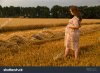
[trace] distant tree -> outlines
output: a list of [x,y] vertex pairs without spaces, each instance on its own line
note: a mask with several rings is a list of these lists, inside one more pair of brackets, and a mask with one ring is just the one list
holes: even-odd
[[89,18],[94,19],[98,18],[96,19],[100,19],[100,6],[89,7],[87,6],[80,6],[79,8],[83,15],[83,18],[87,18],[88,19]]
[[0,4],[0,17],[2,17],[2,6]]
[[8,15],[8,17],[15,17],[16,15],[15,7],[14,6],[10,6],[8,9],[7,13]]
[[44,6],[38,6],[36,7],[37,17],[42,18],[40,17],[44,18],[48,18],[50,15],[50,11],[48,7]]
[[[21,17],[36,18],[70,18],[73,16],[70,14],[69,7],[66,6],[64,7],[57,5],[53,6],[51,9],[51,11],[48,7],[44,6],[37,6],[36,8],[34,7],[16,7],[12,6],[8,7],[9,6],[3,7],[0,5],[0,17],[6,17],[4,18],[9,17]],[[81,12],[83,18],[90,19],[100,19],[100,6],[94,6],[90,7],[86,6],[80,6],[79,9]]]
[[69,9],[69,7],[63,7],[62,17],[65,18],[67,17],[68,18],[72,17],[71,16]]
[[60,6],[56,5],[52,7],[51,10],[51,16],[52,18],[56,18],[60,17],[60,8],[63,8]]
[[51,14],[52,16],[50,17],[57,18],[64,18],[68,17],[68,18],[72,16],[70,15],[68,7],[63,7],[56,5],[54,6],[53,6],[51,10]]
[[22,16],[21,13],[21,7],[15,7],[13,10],[13,16],[16,17]]
[[94,13],[95,11],[94,15],[95,13],[94,18],[96,18],[100,19],[100,6],[95,6],[94,9]]
[[36,18],[36,13],[37,15],[36,10],[36,9],[37,8],[33,7],[31,8],[30,9],[30,18]]

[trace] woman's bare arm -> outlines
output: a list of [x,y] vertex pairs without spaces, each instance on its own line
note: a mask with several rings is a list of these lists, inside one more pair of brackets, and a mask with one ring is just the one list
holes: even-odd
[[74,29],[78,29],[82,26],[77,27],[71,26],[69,28]]
[[75,19],[74,17],[73,22],[70,23],[74,26],[69,26],[69,28],[74,29],[79,29],[81,27],[80,22],[76,17]]

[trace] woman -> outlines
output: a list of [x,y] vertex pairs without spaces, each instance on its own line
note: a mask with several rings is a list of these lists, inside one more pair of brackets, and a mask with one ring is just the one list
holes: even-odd
[[65,34],[65,47],[66,45],[65,54],[64,56],[66,57],[68,54],[70,49],[73,49],[75,53],[75,58],[76,60],[78,56],[79,44],[80,32],[79,28],[81,27],[80,24],[80,23],[82,20],[80,13],[78,9],[78,7],[74,6],[70,6],[70,11],[73,16],[73,18],[69,20],[69,22],[67,26],[66,25]]

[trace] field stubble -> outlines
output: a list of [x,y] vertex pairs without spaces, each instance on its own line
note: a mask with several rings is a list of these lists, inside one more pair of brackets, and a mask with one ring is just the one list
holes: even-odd
[[[1,40],[0,41],[0,66],[100,66],[100,62],[99,64],[100,58],[100,46],[99,48],[100,40],[100,32],[99,27],[100,29],[100,24],[92,24],[91,26],[90,22],[86,22],[90,24],[88,25],[83,25],[81,28],[80,48],[79,54],[79,58],[76,62],[74,59],[74,53],[72,50],[69,55],[65,60],[63,57],[62,57],[64,53],[65,48],[64,45],[64,33],[65,27],[63,26],[54,27],[45,29],[25,30],[23,31],[18,31],[8,32],[0,33],[0,39],[3,39]],[[95,20],[93,21],[95,22],[100,23]],[[84,24],[85,22],[87,20],[84,20]],[[89,21],[91,21],[90,19]]]

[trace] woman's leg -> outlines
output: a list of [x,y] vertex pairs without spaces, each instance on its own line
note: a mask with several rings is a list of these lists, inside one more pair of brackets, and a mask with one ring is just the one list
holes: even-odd
[[78,57],[78,50],[79,50],[77,46],[75,49],[75,59],[79,58]]
[[74,50],[75,54],[75,59],[79,58],[78,57],[79,45],[79,35],[77,35],[75,41],[73,43],[73,47],[75,51]]
[[70,50],[67,46],[65,50],[65,55],[64,55],[66,58],[69,53]]
[[64,54],[65,58],[68,54],[70,50],[70,46],[71,42],[70,43],[70,38],[69,33],[66,38],[66,44],[65,55]]

